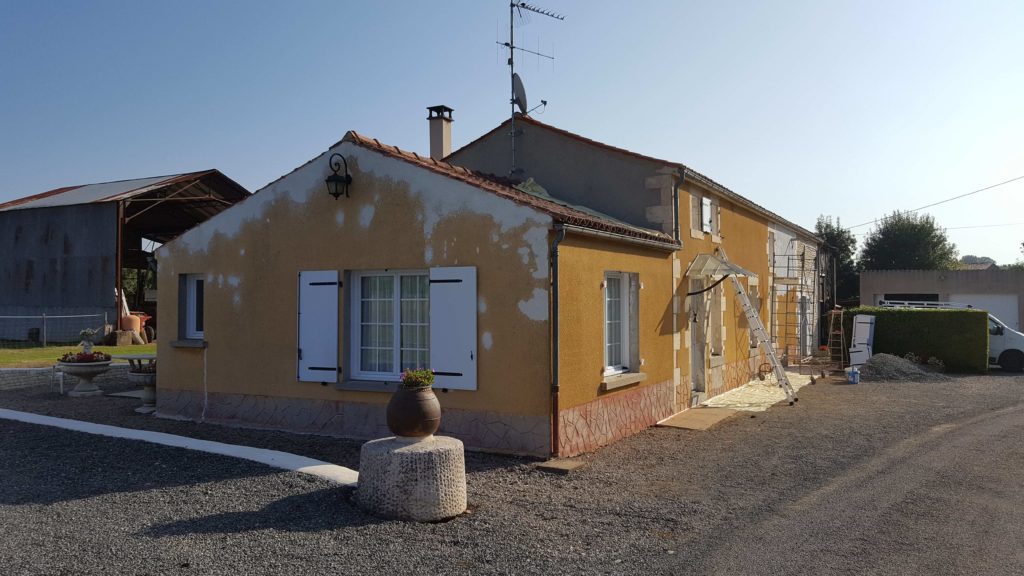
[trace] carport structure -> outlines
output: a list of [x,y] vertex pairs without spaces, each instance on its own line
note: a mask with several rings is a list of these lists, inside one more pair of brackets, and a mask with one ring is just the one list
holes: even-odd
[[[196,172],[84,185],[64,187],[0,204],[0,279],[0,315],[103,314],[112,322],[120,316],[119,294],[126,293],[127,307],[156,316],[155,298],[147,299],[145,287],[155,272],[152,250],[250,195],[245,188],[215,169]],[[2,334],[7,338],[25,337],[17,334]]]

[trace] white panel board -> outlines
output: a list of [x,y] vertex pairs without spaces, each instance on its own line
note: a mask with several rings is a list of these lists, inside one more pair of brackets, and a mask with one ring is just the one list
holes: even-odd
[[336,383],[338,379],[339,291],[339,274],[335,269],[324,271],[304,271],[299,273],[298,306],[298,365],[297,376],[299,381]]
[[435,388],[473,390],[477,389],[477,318],[476,267],[446,267],[429,269],[430,293],[430,355],[431,367],[435,373]]
[[1009,327],[1020,332],[1019,300],[1017,294],[950,294],[950,302],[968,304],[978,309],[986,310]]

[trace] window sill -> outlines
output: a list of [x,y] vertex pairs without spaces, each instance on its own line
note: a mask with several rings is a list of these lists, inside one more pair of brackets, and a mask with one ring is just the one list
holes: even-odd
[[623,373],[614,375],[610,375],[603,377],[601,385],[602,391],[608,391],[638,383],[644,381],[647,377],[646,373],[633,372],[635,373]]
[[336,389],[343,391],[374,392],[394,393],[398,389],[399,381],[358,380],[345,380],[335,385]]
[[691,238],[700,240],[704,238],[704,234],[701,230],[690,229],[690,232]]
[[203,339],[181,339],[170,342],[170,346],[173,348],[186,348],[201,349],[206,348],[208,343]]
[[722,242],[722,237],[718,235],[712,234],[711,237],[712,242],[717,244],[721,244]]

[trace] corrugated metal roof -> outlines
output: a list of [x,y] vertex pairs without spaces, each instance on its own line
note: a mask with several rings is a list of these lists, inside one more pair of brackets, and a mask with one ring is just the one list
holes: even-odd
[[180,180],[203,175],[213,171],[197,172],[100,183],[60,188],[0,204],[0,211],[97,203],[121,200],[145,193],[156,188],[170,184]]

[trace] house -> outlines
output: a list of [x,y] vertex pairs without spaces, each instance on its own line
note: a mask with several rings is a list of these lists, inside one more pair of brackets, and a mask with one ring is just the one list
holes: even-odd
[[[755,305],[767,298],[773,305],[762,308],[762,319],[779,351],[793,359],[811,356],[817,346],[817,329],[823,297],[819,281],[819,240],[813,233],[756,204],[683,164],[654,158],[600,143],[543,123],[528,116],[516,116],[516,169],[540,183],[552,197],[586,206],[639,226],[657,229],[681,239],[681,248],[672,255],[671,317],[666,317],[664,329],[679,336],[673,346],[673,366],[680,372],[677,378],[677,408],[688,406],[748,382],[759,362],[743,313],[727,284],[718,284],[700,297],[685,296],[708,288],[721,276],[698,274],[694,265],[700,256],[725,250],[730,261],[755,274],[742,280]],[[507,174],[511,168],[511,119],[445,158],[453,163],[486,172]],[[576,314],[588,314],[583,307]]]
[[[451,108],[430,108],[431,154],[423,157],[352,132],[312,160],[158,250],[160,293],[174,294],[179,335],[159,341],[158,416],[360,438],[387,436],[383,410],[403,368],[426,366],[435,370],[443,414],[441,433],[461,438],[469,448],[539,455],[576,455],[632,434],[696,402],[749,381],[762,360],[733,294],[717,281],[726,270],[738,274],[761,307],[764,322],[792,301],[805,307],[803,321],[813,328],[817,277],[788,262],[771,264],[777,246],[813,270],[819,241],[812,234],[682,165],[618,150],[519,116],[521,174],[511,175],[501,142],[503,126],[450,154]],[[813,334],[779,321],[774,330],[781,348]],[[336,198],[328,194],[327,181],[349,183]]]
[[[117,321],[119,306],[117,295],[126,283],[126,303],[134,310],[142,310],[156,317],[156,296],[134,286],[145,286],[147,274],[152,279],[152,255],[144,246],[143,239],[160,245],[249,195],[247,190],[215,169],[200,172],[64,187],[0,204],[0,316],[20,316],[21,322],[0,322],[0,339],[19,340],[49,338],[49,342],[77,342],[80,329]],[[43,314],[49,319],[49,326],[43,325]]]
[[1024,297],[1024,270],[990,267],[982,269],[938,270],[865,270],[860,273],[861,306],[877,306],[880,300],[901,300],[963,303],[987,311],[1001,320],[1008,326],[1019,331],[1024,324],[1024,309],[1020,305]]

